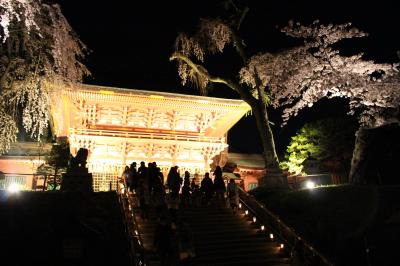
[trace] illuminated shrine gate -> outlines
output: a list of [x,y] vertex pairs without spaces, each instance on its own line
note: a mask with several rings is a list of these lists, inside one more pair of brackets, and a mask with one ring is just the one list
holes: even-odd
[[75,88],[67,88],[63,90],[60,97],[52,99],[52,115],[56,137],[68,136],[72,154],[76,153],[81,146],[89,150],[88,166],[94,177],[94,187],[96,191],[109,189],[110,182],[116,182],[115,177],[121,175],[124,167],[134,161],[156,162],[165,174],[172,165],[178,165],[181,171],[189,170],[192,174],[197,173],[202,174],[208,170],[214,156],[227,151],[227,132],[250,108],[246,103],[240,100],[236,100],[147,91],[114,88],[89,85],[81,85]]

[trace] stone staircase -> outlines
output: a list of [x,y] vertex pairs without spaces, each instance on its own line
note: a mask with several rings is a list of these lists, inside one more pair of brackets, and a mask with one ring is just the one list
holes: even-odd
[[[270,240],[268,235],[260,230],[260,226],[253,223],[251,219],[240,212],[235,214],[229,209],[224,207],[210,206],[212,207],[186,208],[180,210],[179,216],[187,222],[191,227],[194,237],[194,242],[197,256],[190,261],[189,265],[208,265],[212,266],[235,265],[290,265],[290,261],[288,253],[285,249],[280,249],[280,243]],[[154,210],[150,210],[150,221],[142,221],[138,216],[139,228],[146,254],[147,265],[160,265],[157,255],[152,250],[152,244],[156,223],[155,219],[156,215]]]
[[135,207],[134,209],[134,213],[138,226],[139,232],[145,252],[145,261],[147,261],[146,266],[155,265],[160,265],[159,259],[153,247],[154,233],[156,229],[157,223],[157,216],[154,208],[152,207],[149,208],[149,220],[142,220],[140,216],[140,209]]

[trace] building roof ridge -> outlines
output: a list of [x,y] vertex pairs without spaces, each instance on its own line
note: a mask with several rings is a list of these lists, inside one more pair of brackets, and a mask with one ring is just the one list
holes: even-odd
[[126,93],[146,96],[150,96],[152,95],[157,96],[161,96],[171,98],[178,98],[181,100],[185,99],[190,100],[201,100],[205,101],[219,102],[240,104],[241,103],[245,103],[243,100],[239,99],[222,98],[216,97],[204,96],[184,94],[180,93],[176,93],[156,91],[145,90],[125,88],[114,87],[101,85],[88,84],[80,83],[79,86],[90,91],[97,91],[102,92],[104,89],[103,94],[107,94],[108,91],[110,94],[115,93]]

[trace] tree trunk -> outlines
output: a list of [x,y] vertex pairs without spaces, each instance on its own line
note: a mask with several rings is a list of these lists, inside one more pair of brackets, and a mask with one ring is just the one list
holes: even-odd
[[400,152],[400,145],[398,138],[400,132],[400,128],[397,122],[384,125],[374,128],[368,128],[362,127],[357,131],[350,172],[349,177],[349,182],[353,184],[362,185],[398,184],[400,183],[393,173],[397,171],[398,155]]
[[365,162],[366,164],[365,157],[365,150],[366,152],[368,133],[367,135],[366,129],[362,128],[359,128],[356,134],[356,142],[354,146],[353,157],[351,160],[351,165],[349,177],[349,183],[356,184],[361,184],[365,183],[363,178],[365,174]]
[[252,110],[256,120],[257,126],[262,143],[263,147],[263,156],[265,164],[266,170],[266,177],[260,182],[264,185],[270,188],[276,189],[277,188],[288,188],[287,178],[284,176],[282,171],[279,167],[279,161],[276,152],[274,138],[270,127],[268,115],[267,111],[266,106],[259,102],[258,102],[256,106],[252,106]]
[[371,183],[367,177],[367,167],[369,163],[370,156],[367,155],[371,153],[368,148],[371,141],[373,137],[370,130],[366,129],[367,128],[360,127],[356,134],[355,146],[354,148],[349,177],[349,183],[360,185],[363,185]]

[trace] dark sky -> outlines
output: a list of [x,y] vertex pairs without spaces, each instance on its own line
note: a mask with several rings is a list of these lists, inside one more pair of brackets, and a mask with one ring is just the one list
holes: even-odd
[[[175,64],[167,59],[173,50],[173,44],[178,32],[189,32],[193,30],[201,17],[210,17],[223,16],[224,12],[221,1],[215,0],[140,1],[117,0],[110,1],[88,0],[77,1],[59,0],[64,14],[81,39],[92,51],[86,62],[93,75],[86,83],[127,88],[197,94],[196,90],[190,87],[182,87],[177,76]],[[369,32],[370,36],[345,47],[349,53],[364,51],[367,58],[383,62],[393,62],[397,60],[396,51],[400,49],[400,32],[399,13],[394,1],[374,1],[374,5],[365,2],[341,1],[261,1],[235,1],[240,5],[247,5],[250,9],[241,29],[250,55],[262,51],[275,51],[289,46],[294,43],[278,31],[275,26],[284,26],[290,19],[304,23],[309,23],[316,19],[326,23],[336,23],[351,22],[360,29]],[[286,128],[274,127],[279,151],[283,150],[289,138],[304,122],[332,115],[343,115],[347,112],[343,102],[336,101],[332,103],[325,101],[300,114],[299,118],[293,119]],[[230,132],[229,143],[232,149],[241,152],[261,152],[253,116],[242,119]],[[213,70],[221,74],[230,73],[234,78],[239,67],[237,58],[225,56],[215,58]],[[229,89],[216,86],[210,96],[220,97],[237,98]],[[271,110],[271,119],[279,124],[279,111]]]

